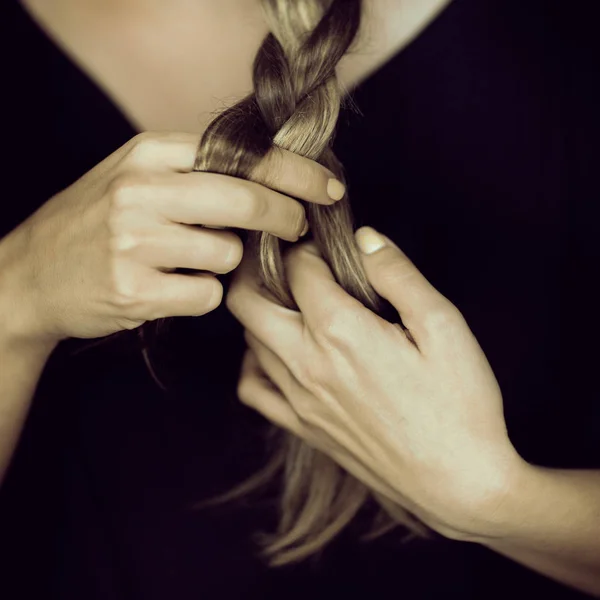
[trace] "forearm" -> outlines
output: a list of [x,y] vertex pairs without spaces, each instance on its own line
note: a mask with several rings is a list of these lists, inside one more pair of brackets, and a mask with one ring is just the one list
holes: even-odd
[[47,346],[23,346],[0,330],[0,483],[2,482],[18,440],[30,406],[38,381],[52,349]]
[[548,469],[524,464],[508,492],[493,515],[482,521],[481,533],[469,538],[546,576],[590,594],[600,597],[600,470],[568,470]]
[[3,480],[22,429],[38,382],[47,360],[57,343],[36,338],[29,332],[25,333],[19,309],[19,295],[14,292],[14,281],[15,275],[12,271],[7,248],[7,238],[2,238],[0,245],[0,485]]

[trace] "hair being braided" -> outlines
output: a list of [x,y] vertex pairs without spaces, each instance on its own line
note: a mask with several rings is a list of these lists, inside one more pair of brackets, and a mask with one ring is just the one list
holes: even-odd
[[[279,147],[319,162],[345,183],[343,168],[331,148],[343,96],[334,69],[355,38],[361,21],[362,0],[262,0],[262,7],[270,30],[255,58],[253,70],[254,92],[216,117],[207,128],[199,145],[194,170],[217,173],[249,179],[252,171],[273,147]],[[278,529],[275,534],[258,534],[262,553],[272,567],[299,561],[321,549],[347,525],[366,501],[373,497],[381,507],[370,532],[362,539],[372,539],[401,524],[413,532],[426,535],[427,529],[408,513],[385,497],[367,487],[340,467],[328,456],[312,448],[293,435],[273,426],[271,430],[279,447],[264,469],[233,490],[200,506],[212,505],[238,498],[267,483],[280,472],[283,486]],[[365,276],[355,239],[349,202],[346,197],[331,206],[304,203],[313,239],[340,285],[349,293],[376,312],[381,310],[380,300]],[[268,233],[249,231],[245,252],[252,252],[258,257],[259,277],[266,289],[286,308],[298,310],[287,284],[282,259],[287,243]]]

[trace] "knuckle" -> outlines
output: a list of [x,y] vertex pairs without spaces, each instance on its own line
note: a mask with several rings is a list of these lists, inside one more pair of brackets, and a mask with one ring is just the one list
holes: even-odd
[[132,247],[135,243],[127,225],[128,219],[125,217],[133,202],[132,198],[135,194],[135,184],[129,176],[121,176],[111,182],[108,192],[108,204],[106,216],[106,227],[108,232],[109,246],[110,252],[118,252],[127,248]]
[[135,144],[143,142],[143,141],[148,139],[152,139],[156,137],[156,133],[151,131],[144,131],[138,133],[134,136],[130,140],[132,144]]
[[251,223],[263,220],[268,211],[267,200],[258,191],[248,186],[242,186],[239,191],[238,199],[243,220],[247,223]]
[[435,307],[426,312],[426,313],[423,317],[423,325],[427,330],[441,332],[455,328],[459,322],[461,315],[457,308],[451,304],[443,304]]
[[229,250],[225,260],[226,268],[225,273],[229,272],[233,270],[238,267],[242,260],[243,256],[244,249],[242,240],[238,236],[234,236],[232,240],[228,243],[229,247]]
[[306,214],[303,206],[298,202],[294,202],[294,207],[292,210],[291,223],[295,224],[294,225],[293,230],[295,236],[300,237],[305,225],[306,221]]
[[[324,426],[330,421],[330,416],[326,408],[319,406],[315,406],[314,402],[303,401],[296,403],[295,409],[304,426],[312,430],[313,434],[317,436],[319,432],[323,430]],[[320,447],[324,448],[326,447],[326,443]]]
[[339,348],[347,348],[352,345],[353,336],[352,332],[357,330],[356,321],[359,317],[353,314],[350,314],[348,310],[338,309],[337,310],[328,312],[321,320],[319,326],[315,332],[315,337],[321,341],[324,345]]
[[124,316],[128,316],[135,308],[139,307],[141,291],[140,282],[133,277],[127,275],[121,267],[117,264],[113,264],[111,271],[111,288],[110,301],[113,306],[121,311],[125,311]]
[[320,386],[319,385],[321,380],[321,374],[311,366],[303,363],[299,363],[292,369],[290,369],[296,379],[302,386],[308,390],[313,390]]
[[[333,366],[330,361],[320,355],[313,360],[294,364],[292,369],[290,369],[297,381],[308,390],[314,391],[319,390],[329,390],[330,384],[329,382],[331,377]],[[298,412],[303,411],[301,402],[298,406]]]
[[107,192],[110,204],[110,208],[112,212],[119,212],[123,209],[131,205],[132,200],[136,196],[140,183],[139,179],[132,173],[126,172],[115,176],[108,185]]
[[151,160],[156,157],[163,147],[163,141],[160,135],[155,132],[141,132],[132,138],[126,156],[126,160],[136,165],[145,165]]
[[139,248],[142,244],[142,240],[136,235],[132,233],[124,231],[116,231],[114,229],[109,237],[108,246],[110,256],[116,257],[126,252]]
[[209,238],[207,241],[207,246],[203,248],[197,248],[198,260],[204,259],[210,254],[211,271],[220,274],[224,274],[233,270],[240,264],[243,254],[243,243],[237,235],[229,232],[223,232],[219,238]]

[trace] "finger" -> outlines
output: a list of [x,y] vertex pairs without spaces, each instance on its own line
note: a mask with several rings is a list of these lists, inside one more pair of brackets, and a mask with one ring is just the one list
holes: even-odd
[[[253,171],[250,176],[251,180],[290,196],[318,204],[329,205],[334,203],[345,195],[345,190],[343,184],[337,180],[333,172],[316,162],[302,156],[274,146]],[[337,183],[330,183],[332,179]]]
[[165,175],[155,179],[151,177],[139,192],[139,196],[145,198],[146,205],[151,207],[162,217],[176,223],[229,227],[258,231],[264,231],[289,241],[297,241],[306,224],[306,216],[304,208],[301,203],[289,197],[253,182],[220,174],[193,172],[185,175],[177,174]]
[[326,324],[331,324],[334,319],[339,320],[340,315],[364,311],[364,306],[357,300],[346,292],[337,282],[331,270],[320,254],[314,242],[306,242],[297,245],[289,250],[285,256],[286,274],[292,294],[301,312],[307,327],[312,331],[318,331]]
[[[344,197],[346,189],[330,170],[316,162],[302,156],[274,146],[249,175],[250,181],[257,183],[292,197],[319,204],[329,205]],[[140,133],[129,140],[121,149],[121,154],[129,161],[159,170],[164,169],[187,173],[192,173],[201,136],[183,132],[161,131]]]
[[120,251],[147,266],[158,268],[185,268],[209,271],[222,274],[229,272],[237,267],[242,259],[243,251],[243,244],[239,237],[231,232],[197,228],[173,223],[163,227],[156,227],[144,232],[138,232],[132,239],[131,246]]
[[121,147],[121,157],[130,163],[142,165],[147,168],[188,173],[192,171],[200,138],[199,134],[192,134],[183,132],[163,131],[143,132],[133,137]]
[[303,422],[286,399],[278,390],[274,389],[271,382],[265,377],[264,364],[258,357],[253,349],[249,349],[243,358],[238,392],[238,396],[241,402],[257,411],[274,424],[292,433],[318,450],[327,454],[349,473],[373,489],[386,496],[397,501],[398,495],[391,487],[387,485],[368,468],[353,457],[351,452],[352,444],[340,444],[333,440],[324,443],[323,439],[318,439],[311,430],[307,429]]
[[159,271],[150,270],[147,277],[147,283],[142,293],[139,303],[145,313],[141,317],[148,320],[174,316],[198,316],[208,313],[219,306],[223,297],[223,287],[221,283],[214,275],[203,273],[188,275],[173,273],[163,273]]
[[[403,322],[418,343],[420,337],[427,336],[427,323],[432,315],[454,314],[457,310],[451,302],[435,289],[400,248],[390,239],[382,235],[385,245],[378,250],[370,254],[362,254],[363,263],[367,277],[378,294],[390,302],[398,312]],[[373,229],[368,227],[363,227],[356,231],[356,238],[359,242],[372,239]]]
[[251,257],[245,255],[240,265],[236,270],[229,287],[226,300],[226,307],[240,323],[286,363],[289,367],[293,368],[294,357],[301,343],[304,326],[302,315],[296,311],[285,308],[264,296],[259,289],[256,273],[256,261]]
[[285,399],[272,385],[265,377],[256,356],[252,350],[248,350],[245,354],[242,363],[237,393],[241,402],[259,412],[271,422],[293,433],[302,438],[304,429],[299,418]]

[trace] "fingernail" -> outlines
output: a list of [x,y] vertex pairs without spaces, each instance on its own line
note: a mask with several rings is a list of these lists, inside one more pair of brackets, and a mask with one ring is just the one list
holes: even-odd
[[355,233],[356,240],[361,251],[366,254],[371,254],[383,248],[386,244],[385,239],[371,227],[362,227]]
[[343,183],[336,179],[330,178],[327,185],[327,193],[331,199],[337,201],[343,198],[346,192],[346,189]]
[[305,224],[304,228],[300,234],[300,237],[303,237],[309,231],[309,227],[308,220]]

